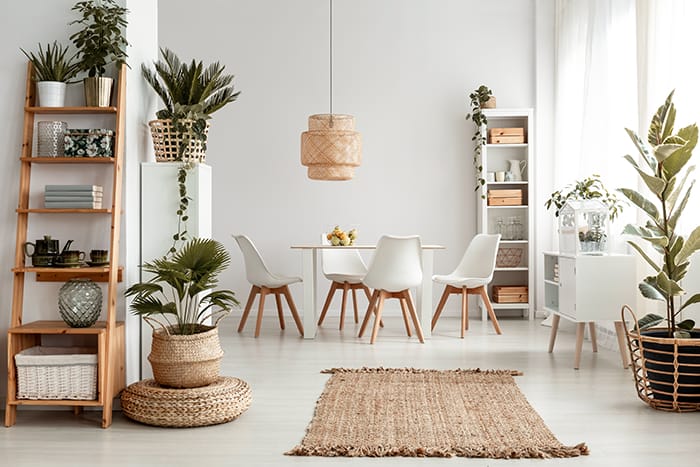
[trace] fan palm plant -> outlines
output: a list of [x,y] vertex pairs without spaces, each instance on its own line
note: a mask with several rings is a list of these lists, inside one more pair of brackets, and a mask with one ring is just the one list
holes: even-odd
[[[150,318],[174,334],[187,335],[202,332],[205,320],[216,316],[215,324],[233,308],[239,304],[232,290],[213,290],[218,284],[218,275],[230,265],[230,255],[221,243],[211,239],[193,238],[184,244],[182,248],[170,257],[163,257],[144,264],[143,271],[154,276],[146,282],[136,283],[127,289],[126,296],[134,296],[131,307],[134,314]],[[165,324],[152,317],[156,315],[162,315]]]

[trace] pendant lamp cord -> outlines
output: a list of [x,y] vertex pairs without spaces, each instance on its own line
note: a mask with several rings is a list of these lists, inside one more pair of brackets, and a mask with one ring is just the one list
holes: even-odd
[[330,118],[330,127],[333,128],[333,0],[329,0],[329,79],[330,83],[329,88]]

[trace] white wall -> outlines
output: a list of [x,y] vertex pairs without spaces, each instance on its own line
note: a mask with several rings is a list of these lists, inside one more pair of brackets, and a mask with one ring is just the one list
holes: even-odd
[[[420,234],[424,242],[445,244],[448,250],[436,253],[435,268],[438,273],[452,271],[475,231],[475,200],[472,163],[471,123],[464,120],[470,90],[487,83],[497,96],[499,107],[534,107],[535,101],[534,2],[517,0],[484,1],[474,0],[334,0],[334,112],[353,114],[363,139],[363,162],[352,182],[321,182],[308,180],[299,160],[300,133],[306,129],[308,115],[329,112],[328,0],[199,1],[195,10],[187,0],[167,0],[159,10],[159,44],[173,49],[183,59],[219,60],[236,76],[235,85],[242,93],[238,100],[213,116],[207,162],[213,166],[213,192],[214,202],[213,234],[231,250],[235,262],[221,282],[245,301],[249,288],[242,266],[242,257],[230,235],[237,232],[249,235],[266,257],[271,268],[287,274],[301,274],[299,253],[289,249],[290,244],[316,242],[318,234],[338,224],[359,226],[359,242],[374,242],[382,234]],[[292,294],[301,303],[301,286],[293,286]]]

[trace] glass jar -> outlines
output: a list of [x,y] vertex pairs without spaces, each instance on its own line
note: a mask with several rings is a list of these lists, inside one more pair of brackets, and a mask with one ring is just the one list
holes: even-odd
[[58,299],[59,313],[61,317],[70,327],[79,328],[91,327],[97,320],[101,314],[102,300],[102,292],[100,286],[91,280],[82,278],[68,280],[60,289]]
[[504,230],[504,226],[503,219],[499,217],[497,218],[496,219],[496,229],[495,233],[501,235],[502,239],[504,239],[504,234],[505,234]]

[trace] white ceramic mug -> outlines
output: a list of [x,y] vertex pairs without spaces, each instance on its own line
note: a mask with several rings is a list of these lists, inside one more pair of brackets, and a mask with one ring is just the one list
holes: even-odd
[[497,182],[501,182],[505,181],[505,171],[497,171],[495,174],[495,178]]

